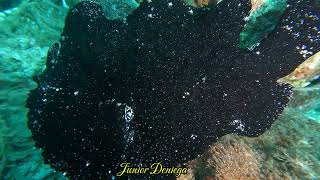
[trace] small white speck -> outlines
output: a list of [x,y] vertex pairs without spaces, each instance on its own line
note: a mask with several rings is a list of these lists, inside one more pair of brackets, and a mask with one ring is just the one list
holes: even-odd
[[197,135],[193,134],[192,133],[190,138],[194,140],[198,137]]
[[74,93],[75,96],[79,94],[78,90],[77,92],[76,90]]
[[202,82],[205,83],[206,81],[206,76],[202,78]]
[[88,160],[86,163],[86,166],[89,166],[90,164],[90,162]]

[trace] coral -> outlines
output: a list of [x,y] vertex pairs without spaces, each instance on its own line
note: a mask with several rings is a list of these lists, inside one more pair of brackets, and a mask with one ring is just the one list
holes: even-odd
[[[6,26],[1,26],[1,38],[4,39],[11,38],[15,38],[19,39],[20,36],[25,37],[25,39],[30,39],[29,42],[34,44],[31,46],[47,47],[47,48],[51,45],[53,40],[59,39],[61,31],[63,27],[64,18],[67,12],[67,9],[61,7],[49,1],[43,0],[38,2],[30,1],[24,1],[18,8],[8,11],[2,12],[1,20],[0,18],[2,24],[6,24]],[[20,47],[24,50],[27,50],[27,47]],[[8,45],[4,47],[9,47],[13,46]],[[25,26],[21,26],[21,24],[25,24]]]
[[179,175],[181,176],[177,177],[177,180],[195,180],[195,178],[193,174],[193,169],[195,168],[190,168],[189,166],[187,174]]
[[248,18],[247,17],[247,22],[245,26],[240,34],[240,41],[239,46],[242,48],[247,48],[251,49],[255,47],[271,32],[275,29],[278,23],[286,8],[287,4],[287,0],[266,0],[265,2],[261,0],[252,1],[252,10]]
[[250,147],[242,141],[229,140],[219,144],[214,144],[209,150],[209,154],[212,154],[208,160],[208,164],[215,168],[215,177],[220,180],[230,180],[234,179],[241,180],[254,180],[259,179],[260,170],[259,169],[259,163],[260,157],[252,151]]
[[180,180],[201,179],[231,180],[237,179],[238,180],[255,180],[259,179],[260,173],[260,164],[261,158],[259,154],[255,153],[253,149],[248,145],[247,141],[251,141],[247,138],[245,142],[244,139],[238,137],[237,135],[232,134],[223,137],[216,143],[211,146],[208,151],[196,159],[188,163],[188,174],[184,175],[179,178]]
[[319,78],[320,74],[320,51],[309,58],[296,68],[293,72],[286,76],[278,80],[279,83],[287,83],[295,87],[305,87],[311,84],[312,82],[313,81]]
[[[0,165],[0,175],[2,179],[43,179],[50,178],[63,179],[62,175],[53,171],[48,165],[44,165],[41,155],[41,151],[35,148],[31,136],[31,134],[26,125],[26,115],[28,111],[25,107],[25,102],[28,92],[36,87],[31,77],[40,73],[45,68],[45,64],[46,55],[50,45],[59,37],[65,15],[66,15],[66,10],[49,1],[25,1],[16,8],[4,11],[0,13],[0,23],[6,26],[0,26],[0,38],[1,42],[0,49],[0,83],[2,88],[0,92],[0,128],[1,126],[0,135],[0,153],[1,158]],[[49,23],[54,20],[57,23]]]
[[[274,176],[277,175],[290,177],[290,179],[318,179],[320,176],[319,162],[318,161],[319,154],[316,149],[320,148],[317,139],[319,139],[319,133],[320,127],[319,123],[306,118],[299,112],[296,113],[289,109],[287,110],[270,131],[260,137],[256,144],[252,144],[256,150],[265,156],[265,161],[262,165],[261,170],[262,177]],[[269,146],[273,146],[273,150],[269,151],[264,150]],[[271,141],[264,141],[270,137]]]
[[266,0],[251,0],[251,6],[252,4],[251,10],[252,12],[255,11],[259,10],[259,8],[262,8],[260,7],[266,3]]
[[195,7],[206,7],[215,5],[222,1],[223,0],[183,0],[186,4],[191,5]]

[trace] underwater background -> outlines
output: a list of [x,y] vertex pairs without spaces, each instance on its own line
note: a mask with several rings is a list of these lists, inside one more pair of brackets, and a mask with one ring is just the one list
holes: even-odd
[[[189,170],[187,175],[183,175],[178,179],[316,179],[320,179],[320,84],[317,79],[320,74],[320,57],[319,53],[320,35],[320,2],[316,0],[287,1],[283,0],[255,0],[243,2],[241,6],[247,7],[250,12],[246,11],[243,29],[238,34],[228,33],[239,40],[239,48],[248,50],[250,54],[260,55],[265,52],[277,54],[277,49],[281,49],[280,45],[272,38],[281,32],[286,32],[293,40],[298,42],[293,55],[284,57],[297,56],[297,62],[291,62],[287,66],[291,73],[285,72],[278,82],[290,84],[291,89],[278,96],[289,93],[291,97],[289,103],[281,113],[265,112],[269,116],[281,115],[271,124],[265,121],[266,125],[255,134],[247,133],[246,124],[240,121],[222,122],[235,129],[226,135],[212,140],[211,146],[199,156],[188,160],[187,165]],[[29,110],[26,106],[30,91],[36,89],[44,77],[34,80],[45,71],[46,65],[53,66],[47,62],[49,48],[54,51],[55,43],[62,39],[61,35],[65,30],[65,34],[70,33],[73,29],[64,23],[69,10],[77,5],[81,10],[80,0],[26,0],[16,1],[0,0],[0,36],[1,40],[0,49],[0,145],[0,179],[77,179],[74,171],[67,168],[68,164],[60,166],[47,160],[49,152],[42,157],[43,148],[39,148],[42,144],[37,146],[34,140],[42,141],[38,136],[32,125],[28,124],[28,115]],[[96,0],[100,4],[105,16],[110,20],[116,19],[125,22],[128,14],[135,13],[140,4],[149,2],[149,0],[142,1],[130,0]],[[190,8],[185,12],[193,13],[201,18],[203,11],[209,11],[214,8],[225,9],[231,16],[237,11],[229,10],[228,0],[220,1],[197,1],[185,0],[185,6]],[[164,0],[168,9],[176,5],[170,1]],[[199,132],[206,128],[204,122],[200,126],[196,126]],[[222,31],[228,31],[229,26],[221,26]],[[282,104],[273,111],[282,110]],[[190,138],[201,138],[201,135],[195,135]],[[279,64],[274,64],[275,69],[279,69]],[[261,98],[265,95],[257,95],[257,99]],[[33,104],[28,106],[38,110]],[[186,10],[178,7],[176,11]],[[216,23],[228,23],[221,20]],[[185,144],[187,152],[189,144]],[[91,177],[84,175],[86,180]],[[33,121],[30,115],[29,123]],[[106,175],[104,179],[112,178]],[[286,100],[279,100],[285,104]],[[202,25],[207,23],[207,18]],[[284,40],[279,37],[279,42]],[[254,120],[259,123],[259,118]],[[204,49],[208,47],[198,47]],[[308,63],[301,64],[304,61]],[[180,148],[184,146],[179,144]],[[241,136],[246,135],[253,137]]]

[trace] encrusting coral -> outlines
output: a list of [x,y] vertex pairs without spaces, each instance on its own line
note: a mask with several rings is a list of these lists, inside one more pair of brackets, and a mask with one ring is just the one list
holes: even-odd
[[246,19],[246,24],[243,29],[243,30],[240,34],[240,40],[239,47],[244,48],[252,49],[257,46],[258,46],[261,41],[270,33],[275,30],[281,18],[287,7],[287,0],[252,0],[251,3],[252,5],[251,10],[249,15]]
[[222,1],[223,0],[184,0],[186,3],[195,7],[206,7],[210,6],[215,5]]
[[[260,170],[259,165],[261,158],[259,154],[255,153],[247,143],[240,138],[234,135],[227,135],[220,139],[219,142],[213,144],[206,153],[201,156],[194,161],[189,162],[189,169],[188,174],[180,176],[177,180],[209,179],[228,180],[258,180],[260,175]],[[208,169],[205,172],[204,169]]]
[[251,6],[251,11],[255,11],[259,9],[265,2],[266,4],[266,0],[251,0],[252,8]]
[[293,72],[286,76],[278,80],[279,83],[287,83],[293,86],[298,88],[305,87],[312,83],[312,81],[313,81],[319,78],[320,74],[320,51],[309,58],[296,68]]
[[232,179],[243,180],[254,180],[259,179],[260,170],[259,169],[259,156],[253,152],[249,146],[240,140],[240,141],[231,140],[226,143],[222,144],[216,144],[212,146],[209,150],[209,154],[212,154],[208,160],[209,165],[215,168],[215,175],[217,179],[224,180]]

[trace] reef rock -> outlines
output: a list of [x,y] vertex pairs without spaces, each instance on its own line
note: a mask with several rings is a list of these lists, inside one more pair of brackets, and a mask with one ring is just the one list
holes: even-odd
[[15,8],[20,2],[21,4],[21,0],[9,0],[11,1],[5,0],[0,0],[0,11],[9,10],[7,9]]
[[257,10],[261,8],[261,6],[265,4],[267,1],[268,0],[251,0],[251,6],[252,4],[251,8],[251,12],[257,11]]
[[296,68],[293,72],[286,76],[278,80],[279,83],[286,83],[291,85],[295,87],[305,87],[312,83],[312,81],[313,81],[319,78],[320,74],[320,52],[317,53],[309,58]]
[[33,76],[42,72],[45,68],[45,63],[49,47],[54,42],[58,40],[63,27],[64,18],[67,13],[66,9],[57,5],[50,1],[43,0],[35,2],[24,1],[16,8],[0,12],[0,60],[0,103],[0,155],[1,159],[0,164],[0,179],[57,179],[61,180],[65,179],[62,174],[51,169],[49,165],[44,164],[40,149],[34,148],[35,144],[31,137],[31,132],[27,126],[27,116],[28,110],[25,106],[25,102],[28,96],[29,91],[37,87],[37,85],[32,79]]
[[287,4],[287,0],[252,0],[252,6],[251,10],[250,15],[246,18],[247,22],[243,30],[240,34],[240,44],[239,44],[241,48],[247,48],[252,49],[257,46],[258,46],[261,41],[270,33],[274,31],[280,20],[280,19],[285,11]]

